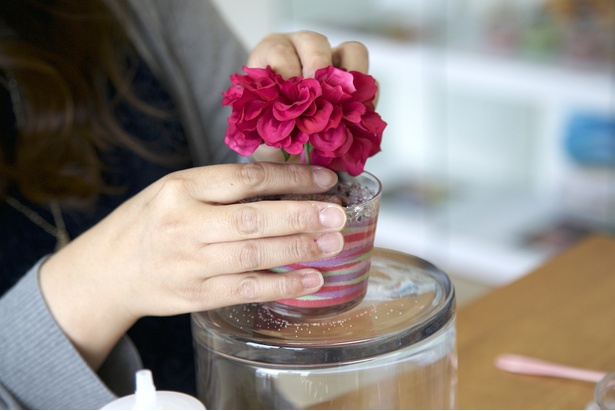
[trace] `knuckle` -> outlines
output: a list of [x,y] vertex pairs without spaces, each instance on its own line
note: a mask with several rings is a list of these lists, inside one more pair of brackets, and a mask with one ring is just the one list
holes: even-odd
[[172,173],[167,175],[160,179],[160,188],[157,193],[157,197],[166,200],[173,200],[177,199],[181,195],[185,194],[186,192],[190,192],[190,182],[180,173]]
[[181,297],[191,306],[195,304],[200,304],[203,300],[203,296],[208,294],[207,286],[205,281],[201,284],[191,283],[185,286],[183,290],[181,290]]
[[287,297],[293,295],[297,292],[298,285],[296,279],[292,276],[280,275],[276,277],[276,280],[273,286],[273,292],[282,297]]
[[288,252],[291,258],[296,261],[306,261],[306,258],[312,258],[320,253],[316,243],[316,240],[308,236],[301,235],[293,238],[288,242]]
[[[144,213],[149,214],[148,228],[148,232],[164,233],[165,236],[175,238],[179,237],[184,231],[185,226],[184,219],[176,211],[182,207],[181,199],[185,196],[186,190],[186,180],[180,176],[173,176],[169,175],[161,179],[157,192],[147,202],[143,211]],[[157,218],[150,218],[153,214]]]
[[298,207],[293,207],[290,211],[287,222],[288,226],[295,232],[304,232],[308,231],[311,226],[312,214],[313,214],[312,210],[307,210],[299,205]]
[[289,184],[294,187],[300,187],[309,184],[309,182],[306,176],[307,169],[303,167],[300,167],[294,164],[288,166],[288,172],[285,174]]
[[253,301],[258,300],[260,295],[259,284],[258,280],[255,276],[251,275],[243,278],[239,283],[237,287],[237,294],[241,300]]
[[258,234],[261,226],[259,213],[255,207],[249,206],[242,206],[239,210],[234,216],[232,224],[236,232],[242,235],[251,235]]
[[349,52],[352,52],[353,54],[368,55],[368,48],[362,43],[358,41],[348,41],[341,44],[341,47],[345,49]]
[[282,55],[282,56],[294,53],[294,51],[291,45],[287,43],[283,42],[273,42],[269,48],[269,52],[274,55]]
[[259,250],[255,243],[251,241],[243,245],[240,251],[239,256],[239,264],[241,268],[245,271],[253,270],[260,267],[260,255]]
[[323,52],[316,52],[312,54],[310,58],[310,62],[313,67],[325,67],[331,64],[331,55]]
[[266,181],[267,175],[264,165],[260,163],[257,162],[253,163],[248,163],[242,164],[239,170],[239,179],[241,183],[247,188],[253,190],[259,189],[264,185]]
[[297,41],[302,42],[312,42],[316,41],[317,42],[328,43],[328,39],[326,35],[314,31],[308,30],[303,30],[296,32],[295,37]]

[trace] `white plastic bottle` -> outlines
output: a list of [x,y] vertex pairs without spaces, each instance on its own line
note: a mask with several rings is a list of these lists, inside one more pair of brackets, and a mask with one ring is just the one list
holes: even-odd
[[136,389],[134,394],[117,399],[101,408],[103,410],[204,410],[205,406],[197,399],[186,394],[170,391],[156,391],[153,381],[151,370],[141,370],[136,372]]

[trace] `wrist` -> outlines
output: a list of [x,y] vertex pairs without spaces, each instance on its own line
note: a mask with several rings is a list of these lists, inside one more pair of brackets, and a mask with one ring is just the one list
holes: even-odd
[[82,238],[78,238],[44,262],[39,271],[39,279],[41,291],[51,313],[59,326],[88,364],[94,369],[98,368],[115,345],[137,319],[123,307],[119,293],[112,280],[99,271],[105,266],[88,259],[87,256],[92,254],[84,252]]

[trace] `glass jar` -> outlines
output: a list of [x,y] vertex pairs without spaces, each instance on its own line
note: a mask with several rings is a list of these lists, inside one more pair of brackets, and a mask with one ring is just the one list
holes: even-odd
[[433,265],[419,258],[395,251],[375,248],[373,255],[367,294],[360,304],[344,312],[326,316],[284,316],[264,304],[246,304],[193,314],[193,332],[196,350],[198,396],[208,409],[450,409],[455,407],[457,370],[454,289],[448,276]]
[[610,410],[615,410],[615,371],[610,373],[606,374],[602,380],[598,382],[594,390],[594,402],[589,409]]

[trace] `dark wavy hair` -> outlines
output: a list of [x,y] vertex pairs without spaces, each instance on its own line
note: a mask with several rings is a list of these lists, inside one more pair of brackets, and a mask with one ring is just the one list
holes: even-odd
[[[35,203],[57,200],[66,204],[88,204],[108,189],[102,179],[102,167],[99,157],[100,152],[112,146],[124,146],[153,161],[166,162],[123,130],[114,119],[113,108],[120,99],[126,99],[146,113],[158,116],[169,116],[138,100],[130,91],[131,76],[136,65],[136,55],[118,18],[107,8],[102,0],[0,0],[0,71],[5,87],[13,86],[11,103],[15,111],[16,98],[20,100],[21,112],[13,116],[0,118],[13,123],[0,125],[0,130],[14,130],[0,135],[0,199],[4,198],[11,187],[17,187],[26,198]],[[10,113],[12,108],[0,107]]]

